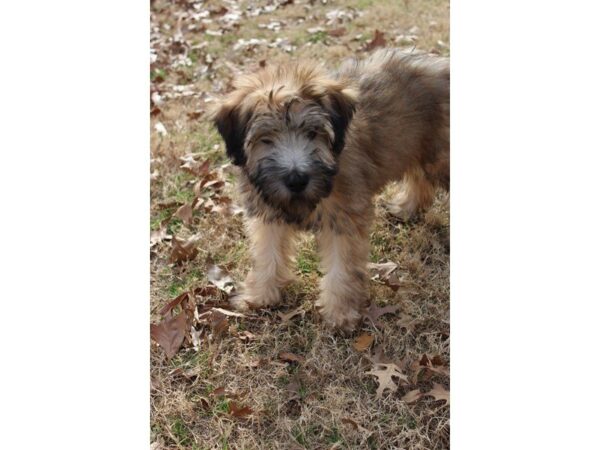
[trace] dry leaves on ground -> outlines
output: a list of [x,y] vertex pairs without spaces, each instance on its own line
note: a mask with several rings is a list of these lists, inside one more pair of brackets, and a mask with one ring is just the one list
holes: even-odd
[[353,346],[357,351],[362,352],[366,350],[370,347],[374,340],[374,336],[367,333],[364,333],[357,338],[353,344]]
[[439,354],[431,357],[425,354],[424,354],[419,361],[415,361],[411,366],[412,371],[414,369],[413,382],[417,382],[420,372],[425,371],[425,380],[431,378],[432,374],[439,374],[445,376],[449,376],[449,369]]
[[151,331],[150,331],[152,339],[160,345],[164,350],[169,359],[175,355],[181,346],[186,335],[187,321],[186,314],[182,312],[175,317],[171,317],[158,324],[151,324]]
[[303,363],[305,359],[302,356],[296,355],[290,352],[282,352],[277,356],[282,360],[288,362],[292,362]]
[[393,262],[386,262],[384,263],[369,263],[367,267],[373,275],[371,279],[375,281],[380,281],[393,290],[396,291],[404,285],[404,280],[399,277],[396,272],[398,265]]
[[428,391],[423,393],[418,389],[412,390],[405,394],[401,399],[407,403],[413,403],[423,397],[428,396],[432,396],[436,401],[441,400],[445,401],[446,405],[450,403],[450,392],[442,385],[438,383],[433,383],[433,388]]
[[278,312],[277,313],[277,314],[281,319],[283,323],[289,322],[291,319],[298,315],[302,315],[304,318],[304,316],[306,312],[302,307],[300,307],[286,313]]
[[[234,336],[246,341],[252,340],[255,336],[249,332],[231,332],[229,324],[230,317],[240,319],[248,317],[244,314],[218,306],[220,298],[215,299],[218,295],[218,290],[213,286],[203,286],[184,292],[170,301],[160,309],[159,313],[164,319],[157,324],[151,324],[151,337],[165,352],[170,360],[183,345],[192,346],[197,352],[204,341],[210,342],[229,332]],[[174,311],[178,311],[177,315],[173,317]]]
[[160,243],[167,240],[170,240],[174,237],[168,233],[167,226],[167,221],[163,221],[160,225],[159,229],[151,232],[150,241],[150,246],[151,248]]
[[398,379],[400,384],[401,382],[408,383],[409,381],[407,375],[403,374],[399,367],[395,363],[383,364],[380,363],[375,365],[373,369],[365,373],[377,377],[378,385],[375,398],[380,399],[386,391],[393,393],[397,391],[398,385],[394,382],[394,378]]
[[384,37],[384,33],[379,30],[376,29],[375,32],[373,39],[365,46],[365,50],[367,51],[371,51],[379,47],[385,47],[386,45],[386,41]]
[[220,267],[216,265],[211,265],[207,272],[207,276],[208,280],[218,288],[230,295],[235,288],[234,280],[231,277],[225,270]]
[[194,235],[185,240],[174,236],[171,242],[171,251],[168,262],[176,264],[193,260],[198,255],[199,251],[197,247],[197,243],[200,239],[199,236]]
[[382,325],[378,318],[386,314],[394,314],[400,309],[400,305],[391,305],[383,307],[379,307],[373,302],[365,312],[363,317],[370,320],[373,325],[377,327],[381,327]]
[[228,407],[229,405],[229,411],[231,416],[236,417],[242,418],[247,416],[253,413],[253,411],[250,407],[246,406],[241,406],[236,403],[236,402],[230,401]]

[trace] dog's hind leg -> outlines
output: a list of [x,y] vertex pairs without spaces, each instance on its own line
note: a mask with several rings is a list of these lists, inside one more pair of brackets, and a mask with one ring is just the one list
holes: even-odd
[[409,170],[405,173],[401,191],[386,205],[386,209],[393,215],[406,221],[420,211],[429,208],[433,202],[435,195],[435,188],[432,183],[428,180],[426,175],[420,167]]
[[280,289],[293,281],[294,277],[290,269],[293,260],[294,240],[293,231],[288,225],[272,223],[265,223],[259,219],[250,219],[247,223],[247,230],[251,243],[251,250],[253,267],[247,276],[240,293],[231,299],[232,304],[238,309],[259,308],[279,303],[281,299]]

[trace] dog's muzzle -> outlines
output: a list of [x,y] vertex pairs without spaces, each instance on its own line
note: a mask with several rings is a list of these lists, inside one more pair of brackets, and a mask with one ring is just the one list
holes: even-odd
[[303,192],[307,186],[310,180],[310,177],[307,173],[296,170],[292,170],[284,179],[284,183],[289,190],[294,194],[299,194]]

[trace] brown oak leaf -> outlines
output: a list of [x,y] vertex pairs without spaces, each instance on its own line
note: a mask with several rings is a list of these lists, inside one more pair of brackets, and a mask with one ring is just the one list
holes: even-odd
[[169,263],[179,263],[192,260],[198,255],[199,251],[196,247],[196,244],[198,240],[198,236],[192,236],[186,240],[182,240],[176,237],[175,236],[171,242],[172,247],[171,252],[169,259]]
[[377,377],[379,385],[376,392],[376,399],[381,399],[385,391],[396,392],[398,388],[397,384],[393,380],[393,378],[398,378],[400,382],[408,383],[408,377],[402,373],[399,367],[393,363],[387,364],[376,364],[372,370],[365,373]]
[[386,314],[395,313],[400,309],[400,305],[391,305],[383,307],[379,307],[373,302],[366,311],[363,317],[368,319],[372,322],[374,326],[379,327],[383,326],[379,319],[380,317]]
[[357,351],[361,352],[366,350],[370,347],[374,340],[374,336],[367,333],[364,333],[357,338],[353,344],[353,346]]
[[278,312],[277,311],[277,315],[281,318],[282,322],[287,322],[297,315],[302,314],[302,316],[304,316],[306,311],[301,307],[298,308],[293,310],[286,313]]
[[158,324],[151,324],[151,329],[150,331],[152,339],[162,347],[169,359],[174,356],[182,345],[186,333],[187,323],[187,319],[186,314],[183,312],[176,316],[168,318]]
[[419,389],[415,389],[410,391],[403,396],[401,399],[407,403],[411,403],[416,401],[423,396]]
[[433,388],[428,392],[423,394],[423,396],[433,396],[437,400],[444,400],[448,405],[450,402],[450,392],[442,385],[438,383],[433,383]]
[[194,160],[194,155],[189,154],[180,158],[181,161],[185,163],[180,166],[180,168],[198,177],[203,177],[208,174],[210,165],[210,161],[206,160],[202,162]]
[[296,355],[290,352],[282,352],[277,356],[282,360],[288,362],[294,362],[303,363],[305,360],[302,356]]
[[174,216],[180,219],[187,226],[191,225],[192,221],[194,208],[198,200],[199,199],[195,198],[190,202],[186,203],[177,209],[177,210],[174,214]]
[[253,411],[250,407],[246,406],[240,406],[235,402],[231,401],[229,404],[229,410],[230,414],[234,417],[245,417],[253,413]]
[[365,49],[366,51],[370,51],[376,48],[381,47],[385,47],[386,43],[386,41],[384,37],[384,33],[376,29],[375,32],[374,38],[366,45]]

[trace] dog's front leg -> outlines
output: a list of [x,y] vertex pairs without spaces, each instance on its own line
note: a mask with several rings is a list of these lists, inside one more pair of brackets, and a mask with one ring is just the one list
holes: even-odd
[[324,227],[318,236],[320,246],[322,266],[325,274],[321,282],[321,295],[316,305],[320,310],[322,316],[327,324],[349,331],[353,330],[361,319],[362,311],[368,297],[368,279],[366,267],[368,261],[369,247],[368,233],[365,227],[358,227],[354,225],[341,227]]
[[292,282],[294,278],[290,268],[292,262],[293,242],[293,230],[285,224],[265,223],[259,219],[251,219],[246,223],[248,236],[251,242],[252,268],[247,276],[240,293],[231,300],[238,309],[259,308],[279,303],[281,299],[280,289]]

